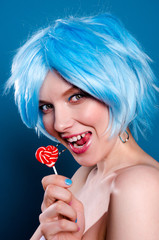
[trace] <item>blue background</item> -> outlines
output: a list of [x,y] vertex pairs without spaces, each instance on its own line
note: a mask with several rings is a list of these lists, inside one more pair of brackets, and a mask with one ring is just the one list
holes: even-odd
[[[0,43],[0,93],[2,93],[4,84],[10,74],[10,68],[12,59],[16,49],[25,42],[30,35],[41,26],[47,26],[52,20],[70,15],[82,16],[95,14],[108,11],[114,14],[122,20],[127,28],[140,42],[147,53],[154,60],[153,69],[159,80],[159,52],[158,48],[159,40],[159,0],[153,0],[97,0],[28,0],[24,2],[19,0],[9,1],[1,0],[0,9],[1,32]],[[13,100],[13,94],[5,96],[0,95],[0,156],[1,165],[0,170],[0,235],[0,239],[29,239],[38,225],[38,216],[40,212],[40,207],[43,196],[43,192],[41,184],[42,177],[52,173],[52,169],[50,169],[36,161],[34,155],[36,149],[42,145],[47,146],[52,142],[44,137],[38,138],[34,131],[27,128],[22,123]],[[159,129],[158,123],[159,117],[159,112],[155,117],[153,121],[154,128],[147,136],[147,141],[140,136],[138,142],[142,148],[156,159],[159,160],[159,145],[158,141]],[[66,151],[56,164],[57,172],[70,178],[78,165]]]

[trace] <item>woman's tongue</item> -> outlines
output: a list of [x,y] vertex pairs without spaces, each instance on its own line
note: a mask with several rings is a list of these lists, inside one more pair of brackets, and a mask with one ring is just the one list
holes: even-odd
[[86,135],[79,140],[77,140],[76,144],[79,146],[84,145],[87,141],[91,135],[91,133],[87,133]]

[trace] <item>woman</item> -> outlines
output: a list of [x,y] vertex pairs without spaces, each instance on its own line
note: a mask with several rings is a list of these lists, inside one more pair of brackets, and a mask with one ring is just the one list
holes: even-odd
[[116,18],[109,14],[104,14],[94,17],[61,19],[56,21],[54,25],[39,31],[19,50],[13,61],[12,75],[8,82],[7,87],[15,86],[15,97],[23,122],[29,127],[34,128],[55,141],[61,142],[72,154],[75,159],[81,166],[71,180],[59,175],[51,175],[43,178],[42,183],[45,192],[40,217],[40,225],[30,240],[46,239],[50,240],[61,239],[78,240],[82,239],[97,240],[158,240],[159,236],[159,164],[141,149],[135,141],[132,134],[137,137],[137,130],[143,131],[148,128],[150,118],[153,112],[155,100],[155,78],[149,66],[149,59],[134,38],[130,35]]

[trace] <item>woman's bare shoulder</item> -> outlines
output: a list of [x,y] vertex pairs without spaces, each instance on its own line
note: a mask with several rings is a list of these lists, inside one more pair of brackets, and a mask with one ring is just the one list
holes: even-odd
[[114,181],[115,186],[121,188],[119,187],[124,187],[128,186],[129,188],[132,184],[132,187],[136,185],[142,184],[146,182],[147,184],[151,184],[159,181],[159,165],[158,168],[156,166],[145,164],[138,164],[140,165],[136,165],[124,168],[117,171],[117,176]]
[[114,181],[112,193],[110,197],[109,217],[108,226],[108,239],[136,239],[134,240],[142,239],[146,240],[150,239],[157,240],[159,235],[159,177],[159,170],[153,166],[145,165],[139,165],[130,167],[124,169],[119,173]]
[[138,198],[139,199],[144,201],[145,197],[147,202],[150,196],[157,194],[159,198],[159,169],[151,165],[144,164],[140,164],[138,165],[132,166],[121,169],[118,171],[116,176],[114,179],[111,197],[111,199],[125,199],[125,201],[129,200],[131,204],[135,196],[136,202]]
[[75,173],[72,178],[73,183],[71,188],[69,189],[74,193],[76,193],[85,183],[89,173],[90,173],[90,171],[95,167],[89,167],[81,166]]
[[83,178],[87,178],[87,177],[90,172],[94,167],[95,166],[91,167],[88,167],[82,166],[78,168],[78,169],[74,174],[72,178],[73,182],[74,181],[78,180],[79,182],[79,177],[83,179]]

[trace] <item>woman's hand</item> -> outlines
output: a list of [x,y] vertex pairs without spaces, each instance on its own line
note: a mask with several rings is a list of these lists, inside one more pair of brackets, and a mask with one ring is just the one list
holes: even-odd
[[72,185],[72,181],[63,176],[55,175],[49,175],[51,176],[43,177],[42,184],[45,191],[43,202],[41,207],[42,211],[39,218],[40,224],[41,233],[45,236],[46,240],[81,240],[84,230],[84,211],[82,203],[74,197],[72,193],[69,191],[69,187]]

